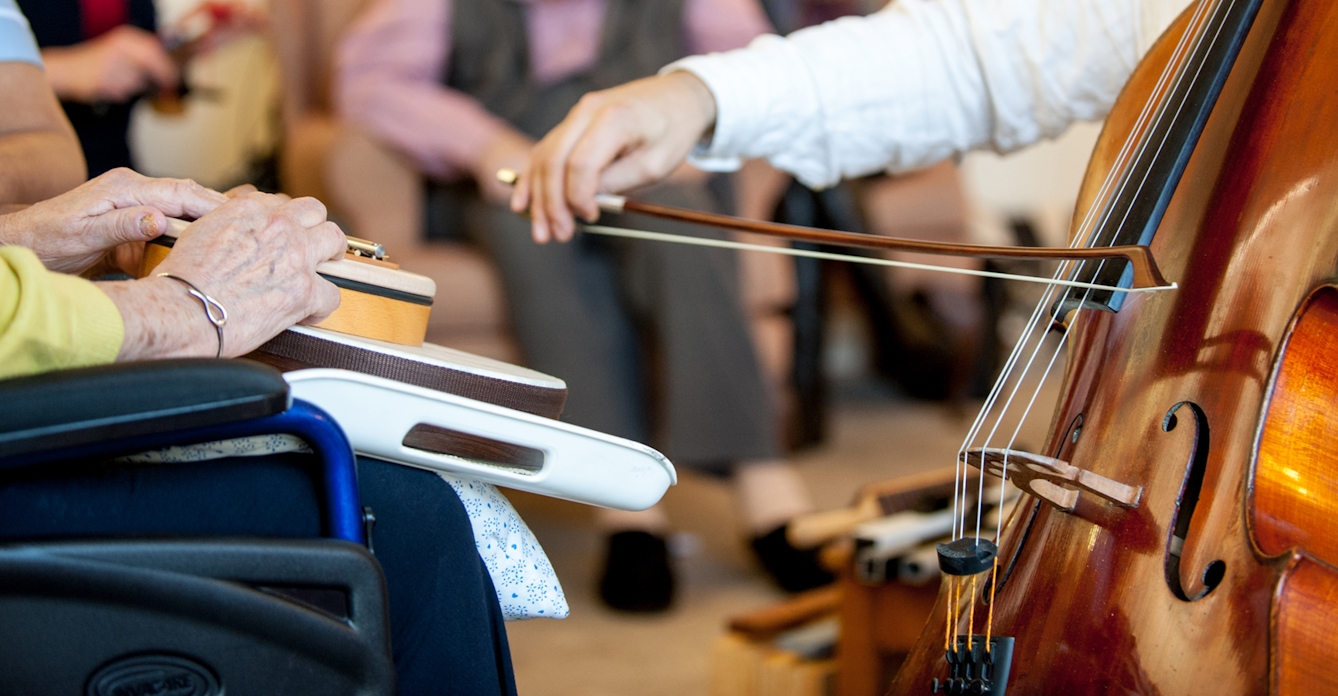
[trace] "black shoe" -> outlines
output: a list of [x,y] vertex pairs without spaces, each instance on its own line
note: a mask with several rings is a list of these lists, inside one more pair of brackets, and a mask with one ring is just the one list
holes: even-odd
[[829,584],[835,580],[834,576],[820,565],[818,560],[819,548],[801,550],[792,546],[786,537],[787,525],[783,525],[763,536],[755,537],[752,542],[752,547],[758,559],[776,583],[789,592],[800,592]]
[[600,585],[600,596],[609,607],[622,611],[644,613],[664,611],[671,605],[674,591],[674,578],[669,563],[666,543],[663,538],[643,531],[624,531],[608,536],[608,550],[605,569]]

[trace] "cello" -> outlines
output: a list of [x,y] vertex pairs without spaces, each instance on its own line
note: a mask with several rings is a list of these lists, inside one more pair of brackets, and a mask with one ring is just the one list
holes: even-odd
[[[1338,5],[1329,0],[1199,0],[1173,24],[1135,70],[1110,114],[1089,165],[1074,217],[1072,248],[1087,250],[1146,246],[1169,285],[1136,282],[1131,258],[1064,259],[962,448],[957,475],[959,519],[939,556],[947,576],[928,626],[892,682],[890,694],[1319,694],[1338,693],[1338,677],[1328,669],[1338,655],[1338,535],[1329,533],[1338,503],[1338,305]],[[1004,475],[1029,493],[995,538],[983,538],[965,490],[968,465]],[[1019,452],[1011,422],[1026,419],[1038,399],[1020,388],[1063,364],[1064,381],[1042,452]],[[779,226],[727,224],[713,215],[676,218],[789,237]],[[599,203],[602,209],[633,210],[620,198]]]
[[[1007,365],[1005,378],[1064,364],[1064,380],[1043,453],[1017,452],[1007,427],[982,411],[959,461],[1007,475],[1030,493],[996,539],[983,539],[964,515],[939,557],[948,573],[929,624],[892,682],[890,694],[1338,694],[1338,534],[1333,533],[1338,491],[1338,288],[1338,71],[1338,5],[1329,0],[1203,0],[1186,10],[1140,63],[1111,112],[1089,165],[1074,219],[1073,246],[1146,244],[1175,290],[1142,295],[1052,287]],[[1129,286],[1129,274],[1121,261],[1065,262],[1056,276]],[[986,406],[1029,410],[1036,398],[1001,381]]]

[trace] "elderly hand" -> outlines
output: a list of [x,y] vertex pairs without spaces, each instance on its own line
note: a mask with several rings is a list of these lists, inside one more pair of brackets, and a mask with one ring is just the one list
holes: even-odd
[[674,72],[664,75],[646,78],[607,90],[586,94],[568,116],[533,148],[528,165],[522,169],[510,202],[515,213],[530,210],[534,240],[542,244],[551,238],[568,241],[575,230],[574,214],[588,220],[598,219],[596,192],[617,192],[659,180],[674,171],[710,129],[715,119],[715,100],[706,85],[688,72]]
[[180,235],[167,258],[155,270],[154,274],[169,273],[186,278],[217,299],[230,313],[226,352],[236,355],[247,353],[294,324],[319,322],[339,307],[339,289],[316,273],[317,264],[342,259],[347,249],[347,238],[336,224],[327,220],[327,208],[314,198],[289,199],[279,195],[246,192],[190,226]]
[[122,25],[96,38],[73,46],[44,49],[42,55],[53,91],[62,99],[86,103],[103,102],[122,103],[153,86],[160,88],[174,87],[180,79],[177,67],[156,35],[133,26]]
[[157,266],[151,278],[101,285],[117,305],[125,322],[125,338],[119,360],[175,356],[213,356],[218,353],[218,336],[199,301],[189,295],[185,285],[157,274],[166,273],[185,279],[221,304],[227,311],[222,356],[231,357],[246,354],[293,324],[318,322],[339,306],[339,289],[315,273],[318,263],[342,258],[347,244],[344,234],[335,224],[326,220],[326,208],[312,197],[290,200],[281,196],[252,193],[237,196],[189,226],[178,238],[169,256]]
[[120,245],[145,242],[158,236],[165,230],[167,216],[194,219],[205,215],[227,200],[225,196],[188,180],[148,178],[126,169],[117,169],[98,177],[66,193],[11,214],[0,216],[0,243],[31,248],[49,269],[69,273],[79,273],[93,266]]

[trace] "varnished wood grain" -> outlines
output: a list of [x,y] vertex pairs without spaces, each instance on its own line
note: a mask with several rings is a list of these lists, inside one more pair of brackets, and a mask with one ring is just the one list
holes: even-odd
[[421,346],[425,340],[431,307],[339,287],[341,304],[329,317],[314,326],[321,328],[407,346]]
[[1277,696],[1315,696],[1338,693],[1338,671],[1334,668],[1338,659],[1338,613],[1333,610],[1338,604],[1338,570],[1298,555],[1288,569],[1278,590],[1273,621],[1274,680],[1271,691]]
[[[352,335],[408,346],[421,346],[425,340],[431,307],[340,287],[341,305],[327,318],[314,326]],[[147,244],[142,258],[139,276],[146,277],[169,255],[170,247],[157,244]]]
[[[1254,446],[1268,394],[1267,386],[1297,307],[1338,268],[1338,63],[1338,5],[1328,0],[1265,0],[1150,249],[1168,278],[1181,286],[1176,292],[1129,299],[1119,313],[1083,313],[1069,340],[1071,358],[1045,454],[1122,482],[1145,487],[1140,506],[1131,510],[1084,498],[1070,514],[1032,505],[1005,536],[1000,555],[1009,572],[994,601],[994,633],[1016,637],[1009,694],[1266,694],[1273,682],[1270,658],[1270,618],[1274,611],[1327,625],[1334,617],[1333,601],[1289,605],[1287,592],[1275,597],[1287,560],[1258,553],[1247,530],[1247,497]],[[1086,176],[1078,216],[1102,199],[1097,193],[1178,38],[1172,31],[1139,67],[1109,120]],[[1167,555],[1186,477],[1197,447],[1205,465],[1200,497],[1186,536],[1179,581],[1190,598],[1206,589],[1202,574],[1215,560],[1226,564],[1220,584],[1197,602],[1176,598],[1167,580]],[[893,694],[925,694],[932,678],[946,675],[943,651],[944,602],[939,603],[920,642],[893,684]],[[1208,427],[1197,434],[1192,409],[1180,409],[1177,428],[1163,430],[1164,416],[1183,401],[1196,405]],[[1292,654],[1295,674],[1309,670],[1325,651]],[[1064,436],[1079,413],[1085,421],[1077,443]],[[982,632],[980,596],[976,596],[977,625],[959,630]]]
[[1327,286],[1316,291],[1302,307],[1278,365],[1260,437],[1255,466],[1252,517],[1254,535],[1262,553],[1275,556],[1295,548],[1330,565],[1338,565],[1338,361],[1338,288]]

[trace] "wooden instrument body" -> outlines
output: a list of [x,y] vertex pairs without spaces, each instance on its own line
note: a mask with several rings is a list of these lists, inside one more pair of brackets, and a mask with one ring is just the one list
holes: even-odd
[[[1331,666],[1338,653],[1338,544],[1333,535],[1338,482],[1338,291],[1314,289],[1333,276],[1338,259],[1338,60],[1338,6],[1328,0],[1265,0],[1151,247],[1161,269],[1180,290],[1129,298],[1119,313],[1083,312],[1069,338],[1070,358],[1045,453],[1145,491],[1139,506],[1125,509],[1084,496],[1069,514],[1025,499],[1000,546],[1000,581],[994,601],[992,633],[1015,638],[1008,691],[1015,694],[1313,694],[1338,692],[1338,678]],[[1086,215],[1189,20],[1186,13],[1139,66],[1111,114],[1088,169],[1075,221]],[[892,694],[928,694],[932,679],[946,677],[944,630],[949,600],[944,591],[926,630],[892,685]],[[984,634],[988,583],[978,582],[974,628],[963,611],[960,632]],[[1192,511],[1177,574],[1168,564],[1176,521]],[[1225,564],[1219,584],[1205,595],[1204,576],[1218,562]],[[1196,506],[1191,502],[1195,467],[1203,473]]]
[[[429,278],[400,270],[397,265],[357,258],[349,254],[343,260],[323,263],[317,269],[326,279],[336,283],[341,297],[340,307],[315,326],[337,332],[408,346],[421,346],[425,340],[436,284]],[[188,224],[174,219],[169,234],[146,245],[139,273],[140,278],[149,275],[170,253],[170,245],[162,243],[179,235]]]
[[[436,286],[430,278],[400,270],[396,264],[355,255],[352,250],[383,252],[375,243],[350,239],[350,250],[343,259],[319,263],[315,271],[338,287],[342,304],[318,325],[291,327],[245,356],[287,372],[319,367],[343,369],[461,396],[506,408],[555,419],[560,416],[568,393],[564,381],[535,371],[423,342]],[[169,254],[177,238],[186,231],[190,223],[170,218],[168,231],[146,245],[138,276],[148,276]],[[491,446],[463,445],[460,438],[412,433],[423,449],[448,455],[486,459]]]

